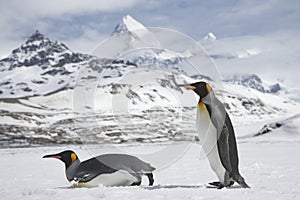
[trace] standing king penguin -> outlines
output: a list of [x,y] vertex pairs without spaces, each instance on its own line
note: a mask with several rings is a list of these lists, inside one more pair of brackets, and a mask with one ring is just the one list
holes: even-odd
[[197,130],[202,148],[208,158],[211,167],[218,177],[219,181],[210,183],[208,183],[220,189],[224,187],[228,187],[234,184],[234,181],[244,188],[249,188],[243,177],[240,175],[238,167],[238,156],[237,147],[234,130],[230,119],[223,104],[218,100],[209,84],[205,82],[198,82],[188,85],[179,85],[192,90],[200,97],[197,108]]
[[65,165],[65,171],[66,177],[69,182],[72,182],[74,187],[95,187],[101,184],[105,186],[135,186],[140,185],[142,180],[141,176],[146,175],[149,180],[149,185],[153,185],[154,180],[152,172],[156,169],[149,164],[144,162],[136,157],[130,155],[122,154],[106,154],[95,157],[82,162],[79,159],[75,152],[68,150],[56,154],[46,155],[42,158],[55,158],[61,160]]

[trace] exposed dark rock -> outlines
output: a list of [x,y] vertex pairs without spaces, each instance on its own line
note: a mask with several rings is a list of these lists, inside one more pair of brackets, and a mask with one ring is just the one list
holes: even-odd
[[264,126],[258,133],[253,136],[258,136],[263,135],[272,131],[276,129],[281,127],[283,124],[282,122],[277,122],[273,123],[265,125]]

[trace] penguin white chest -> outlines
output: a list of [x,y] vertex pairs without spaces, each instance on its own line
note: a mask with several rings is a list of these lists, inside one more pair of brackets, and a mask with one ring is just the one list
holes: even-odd
[[210,116],[206,108],[205,104],[201,102],[201,103],[198,104],[197,117],[197,130],[201,145],[203,146],[201,147],[206,149],[204,150],[210,152],[210,149],[216,145],[217,141],[217,137],[213,137],[216,136],[217,132],[217,131],[211,121]]
[[74,183],[73,186],[76,187],[96,187],[100,185],[107,186],[129,186],[133,183],[138,181],[138,179],[125,170],[119,170],[115,172],[110,174],[102,174],[96,177],[90,181],[89,182],[81,183]]
[[197,115],[197,130],[202,148],[205,155],[208,159],[211,167],[217,175],[220,181],[220,182],[224,182],[225,174],[226,171],[221,162],[220,157],[218,152],[217,139],[217,130],[213,124],[212,123],[210,116],[204,103],[203,102],[199,102],[198,106]]

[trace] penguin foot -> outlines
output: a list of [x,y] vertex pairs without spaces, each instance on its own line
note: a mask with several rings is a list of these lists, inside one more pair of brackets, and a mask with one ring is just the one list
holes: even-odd
[[224,185],[221,185],[217,187],[217,189],[221,189],[224,188]]
[[[209,185],[215,186],[217,189],[221,189],[226,186],[224,186],[224,185],[217,181],[209,183]],[[233,185],[234,183],[234,181],[230,181],[229,185],[225,187],[229,187]]]
[[132,186],[140,186],[141,185],[141,181],[137,182],[135,182],[130,185]]
[[147,173],[146,176],[148,177],[149,181],[149,186],[152,186],[154,182],[153,174],[151,173]]
[[208,184],[212,186],[213,186],[218,189],[221,189],[225,187],[224,185],[217,181],[216,182],[212,182]]
[[213,182],[210,182],[209,185],[216,186],[217,187],[221,185],[221,183],[217,181]]

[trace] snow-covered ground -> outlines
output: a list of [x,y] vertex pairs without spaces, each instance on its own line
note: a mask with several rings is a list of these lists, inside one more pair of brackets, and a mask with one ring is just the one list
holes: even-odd
[[[215,175],[210,168],[206,159],[200,159],[200,154],[201,146],[197,144],[175,143],[171,144],[115,145],[80,146],[49,147],[8,149],[0,149],[0,157],[1,161],[0,170],[0,174],[2,185],[0,189],[1,199],[9,200],[23,199],[21,200],[46,199],[65,199],[80,200],[87,199],[91,200],[96,199],[198,199],[292,199],[299,199],[300,195],[300,176],[299,167],[300,161],[297,155],[300,149],[300,141],[298,136],[294,141],[286,141],[272,140],[272,137],[263,135],[259,140],[254,138],[250,138],[239,139],[238,144],[240,159],[240,170],[252,189],[243,189],[236,185],[230,188],[219,190],[205,187],[208,182],[217,180]],[[76,151],[81,159],[84,160],[96,154],[115,152],[134,154],[158,168],[155,172],[155,181],[154,186],[147,186],[147,179],[143,179],[142,187],[119,187],[71,188],[69,183],[65,179],[63,163],[57,160],[41,159],[44,154],[59,152],[66,149],[72,149]],[[167,149],[171,150],[174,154],[162,153]]]
[[[232,71],[231,67],[235,67],[234,72],[244,72],[245,67],[251,69],[251,74],[224,77],[221,88],[207,74],[188,77],[189,73],[179,67],[186,67],[183,59],[193,56],[189,50],[177,53],[166,49],[141,51],[138,55],[126,54],[122,60],[117,60],[111,63],[91,56],[73,52],[62,43],[50,40],[37,31],[19,48],[13,50],[11,55],[0,62],[1,73],[0,94],[0,147],[11,147],[6,149],[0,149],[0,176],[2,185],[0,189],[1,199],[31,199],[147,199],[300,199],[300,178],[298,153],[300,148],[300,115],[299,98],[298,88],[291,89],[268,69],[272,82],[265,81],[255,74],[266,67],[278,66],[289,73],[285,68],[287,57],[291,66],[296,66],[296,59],[290,59],[290,43],[284,49],[281,44],[286,38],[279,38],[279,44],[269,45],[274,41],[264,38],[246,37],[217,40],[213,33],[209,33],[202,43],[221,71]],[[235,127],[239,145],[240,169],[251,189],[242,189],[238,185],[220,190],[206,187],[208,182],[217,180],[206,159],[200,157],[201,145],[187,141],[197,141],[195,129],[195,108],[198,98],[193,92],[179,89],[178,84],[198,81],[202,79],[210,83],[218,96],[222,99]],[[118,152],[136,155],[156,167],[154,186],[148,186],[145,178],[142,187],[122,187],[72,188],[65,178],[63,163],[56,160],[42,159],[42,155],[59,152],[67,149],[75,150],[82,160],[104,153]],[[137,38],[142,38],[149,33],[146,28],[127,14],[113,32],[114,37],[124,32],[129,46],[139,44]],[[93,85],[101,71],[103,79],[97,86],[95,91],[85,85]],[[81,79],[76,79],[76,73],[82,65],[86,66],[87,72],[83,71]],[[76,80],[79,86],[84,86],[82,90],[74,90]],[[137,66],[151,66],[148,70]],[[54,144],[62,144],[59,146],[49,146]],[[90,144],[79,146],[78,143]],[[110,63],[107,67],[104,62]]]

